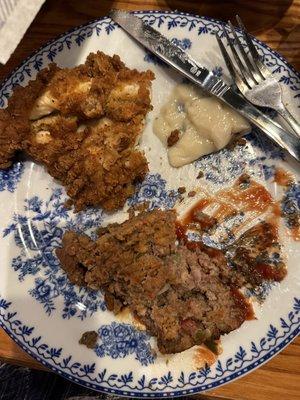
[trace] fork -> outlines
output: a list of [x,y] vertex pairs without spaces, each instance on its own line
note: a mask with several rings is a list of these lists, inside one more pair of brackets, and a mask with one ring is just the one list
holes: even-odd
[[[233,38],[233,40],[229,35],[224,25],[222,26],[224,34],[233,55],[234,62],[225,47],[220,37],[216,34],[217,41],[230,74],[236,86],[248,101],[255,105],[262,107],[267,107],[276,111],[289,125],[298,136],[300,136],[300,125],[283,103],[281,86],[269,70],[262,61],[260,56],[250,36],[246,30],[239,16],[237,14],[236,19],[244,40],[248,48],[248,54],[242,44],[231,21],[227,21]],[[236,50],[235,43],[239,51]]]

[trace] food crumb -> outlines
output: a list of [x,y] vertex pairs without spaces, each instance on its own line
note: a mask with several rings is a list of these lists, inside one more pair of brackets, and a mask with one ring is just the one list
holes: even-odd
[[244,138],[240,138],[236,141],[237,145],[241,146],[245,146],[247,142],[248,141]]
[[234,150],[236,146],[245,146],[247,144],[247,140],[244,138],[240,137],[240,138],[235,139],[230,142],[227,146],[228,150]]
[[204,175],[205,174],[201,171],[199,171],[197,176],[196,179],[199,179],[203,177]]
[[188,192],[188,197],[194,197],[196,195],[196,191],[192,191]]
[[98,336],[98,335],[96,331],[88,331],[83,333],[79,341],[79,344],[85,345],[86,347],[91,349],[95,348],[97,342]]
[[64,206],[67,210],[68,210],[72,208],[73,203],[71,199],[69,199],[65,201]]
[[130,207],[127,211],[129,218],[133,218],[135,216],[135,212],[133,208],[134,207]]
[[241,189],[245,189],[249,188],[251,182],[251,178],[249,174],[245,173],[243,174],[238,178],[238,182],[241,188]]
[[178,189],[178,193],[183,194],[186,192],[186,188],[184,187],[179,187]]
[[179,138],[180,131],[177,129],[176,129],[172,131],[167,140],[167,143],[168,147],[172,147],[174,145],[178,142]]
[[139,203],[132,206],[128,211],[130,211],[130,209],[134,210],[132,211],[143,212],[148,210],[150,206],[150,202],[141,202],[143,203]]

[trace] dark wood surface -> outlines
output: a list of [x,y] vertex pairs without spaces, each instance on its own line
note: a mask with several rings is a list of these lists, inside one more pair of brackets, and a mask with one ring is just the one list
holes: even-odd
[[[5,66],[0,66],[0,82],[4,79],[21,61],[46,42],[67,30],[71,28],[107,14],[111,8],[132,9],[169,9],[190,12],[202,15],[206,15],[225,20],[234,18],[235,14],[240,14],[250,32],[278,51],[298,70],[300,69],[300,0],[245,0],[219,1],[215,0],[199,1],[175,1],[133,0],[129,1],[89,0],[47,0],[43,6],[9,61]],[[300,338],[298,338],[276,357],[252,373],[236,381],[217,389],[195,397],[203,399],[244,400],[300,400]],[[0,360],[34,368],[42,368],[42,366],[26,354],[0,328]]]
[[191,12],[201,15],[206,15],[225,20],[234,18],[237,13],[241,16],[249,31],[275,49],[282,53],[296,69],[300,70],[300,0],[231,0],[227,1],[211,0],[201,1],[179,0],[175,1],[169,0],[156,1],[152,0],[131,0],[127,1],[91,0],[47,0],[33,22],[13,55],[6,65],[0,67],[0,81],[26,57],[50,39],[73,27],[87,22],[98,17],[106,15],[111,8],[132,9],[170,9]]

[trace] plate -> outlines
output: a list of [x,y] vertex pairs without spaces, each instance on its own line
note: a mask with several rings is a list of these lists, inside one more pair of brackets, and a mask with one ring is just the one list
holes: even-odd
[[[127,214],[124,210],[111,215],[92,209],[76,214],[64,208],[66,197],[64,189],[46,173],[43,167],[28,160],[16,162],[9,170],[0,172],[1,230],[0,246],[1,262],[0,300],[0,322],[7,333],[28,353],[53,371],[79,384],[100,391],[135,397],[180,396],[199,392],[220,386],[250,372],[280,351],[299,333],[300,311],[300,283],[299,268],[300,246],[287,235],[283,237],[288,267],[288,276],[278,285],[263,284],[252,296],[265,299],[264,303],[255,302],[256,321],[246,321],[238,330],[222,337],[223,352],[213,365],[200,368],[195,361],[195,348],[176,355],[162,356],[151,351],[156,341],[131,323],[129,315],[117,318],[107,310],[102,294],[72,286],[61,269],[53,250],[60,245],[63,232],[70,227],[93,235],[98,225],[123,220]],[[90,52],[100,50],[112,55],[116,52],[130,68],[151,69],[157,74],[153,86],[153,111],[148,115],[141,145],[145,151],[150,165],[150,173],[129,201],[129,205],[149,200],[151,207],[174,207],[178,187],[186,185],[187,191],[200,183],[195,178],[200,168],[205,174],[200,184],[211,192],[231,185],[240,174],[247,172],[268,188],[275,198],[282,198],[281,207],[288,213],[300,205],[299,167],[280,150],[255,129],[247,137],[247,145],[209,155],[188,166],[178,169],[171,168],[168,163],[165,150],[152,131],[152,122],[174,85],[183,79],[139,46],[108,18],[102,18],[64,34],[49,43],[27,59],[3,82],[0,93],[0,105],[4,107],[15,84],[25,85],[44,67],[53,61],[64,67],[70,67],[83,62]],[[180,13],[151,11],[136,13],[220,76],[227,80],[226,70],[212,32],[221,30],[221,23],[213,19]],[[284,59],[261,42],[255,41],[266,63],[283,85],[285,100],[294,114],[299,116],[300,77]],[[274,168],[279,165],[294,173],[298,180],[282,194],[282,188],[274,182]],[[98,345],[93,351],[77,343],[82,333],[95,329],[99,334]],[[182,212],[190,205],[185,203],[178,211]],[[282,230],[287,222],[282,219]]]

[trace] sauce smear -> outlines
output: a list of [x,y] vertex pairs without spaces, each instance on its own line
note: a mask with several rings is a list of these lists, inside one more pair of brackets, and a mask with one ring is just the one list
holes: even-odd
[[194,359],[195,366],[198,370],[202,368],[206,365],[210,366],[216,362],[218,357],[218,355],[214,353],[205,346],[203,345],[199,346],[198,346],[195,352]]
[[[261,214],[268,210],[268,208],[274,205],[274,203],[271,195],[264,186],[250,179],[246,176],[242,175],[231,188],[217,192],[214,197],[209,197],[201,199],[186,213],[181,223],[185,228],[181,227],[181,230],[186,232],[189,225],[194,224],[202,231],[208,231],[219,223],[219,224],[227,218],[231,217],[239,213],[251,212],[255,212],[256,215]],[[215,210],[209,215],[204,212],[205,209],[210,206]]]
[[252,305],[239,290],[235,289],[232,289],[231,291],[233,299],[238,306],[242,312],[243,316],[245,320],[251,320],[256,319],[255,317],[254,310]]
[[227,204],[232,204],[240,211],[246,212],[249,211],[255,211],[261,213],[267,210],[267,208],[271,205],[273,200],[271,195],[264,186],[254,181],[244,181],[239,178],[232,188],[219,192],[218,197],[220,196],[222,200]]
[[[258,216],[268,212],[265,222],[260,222],[244,232],[230,247],[232,252],[231,260],[237,269],[246,277],[248,281],[256,285],[265,280],[281,281],[286,276],[286,267],[281,258],[281,247],[279,243],[278,224],[281,214],[281,208],[279,202],[274,202],[272,197],[265,187],[251,179],[245,174],[238,178],[231,188],[219,191],[213,196],[201,199],[191,208],[177,225],[177,236],[191,251],[199,248],[211,257],[223,257],[226,263],[224,252],[206,246],[200,241],[189,241],[187,234],[188,230],[197,231],[200,235],[211,232],[218,224],[222,224],[227,218],[239,214],[249,212],[242,221],[231,228],[231,233],[236,234],[250,222]],[[247,318],[252,318],[253,314],[242,294],[235,293],[235,298],[240,300],[241,306],[248,310]],[[300,229],[294,229],[295,238],[300,237]],[[204,212],[209,209],[210,215]]]
[[300,226],[296,227],[294,227],[290,229],[290,233],[293,239],[293,240],[298,241],[300,241]]
[[293,178],[292,174],[285,170],[281,168],[276,168],[274,178],[274,182],[281,186],[287,186],[294,182],[294,178]]
[[255,266],[256,271],[265,279],[268,280],[273,280],[277,282],[280,282],[286,275],[286,269],[280,268],[276,268],[276,269],[272,266],[264,263],[260,263]]

